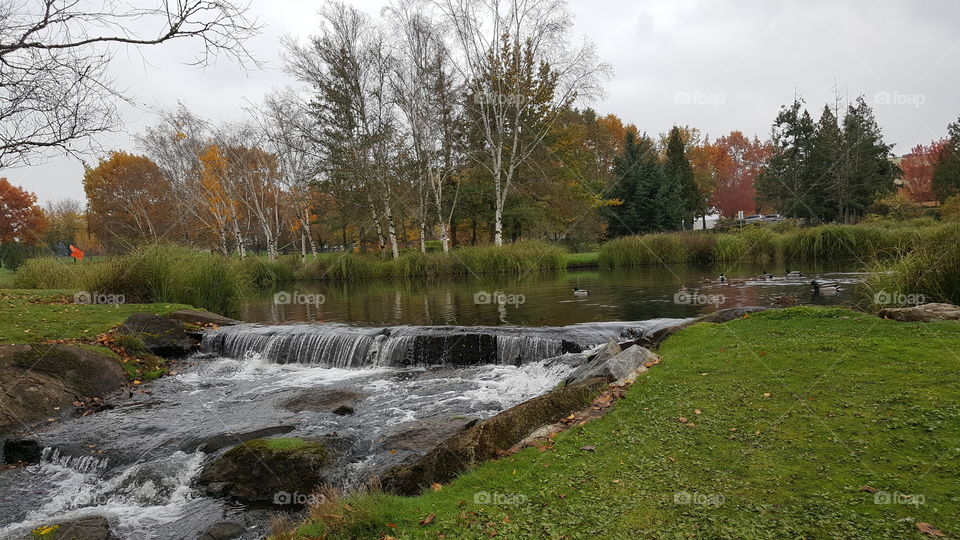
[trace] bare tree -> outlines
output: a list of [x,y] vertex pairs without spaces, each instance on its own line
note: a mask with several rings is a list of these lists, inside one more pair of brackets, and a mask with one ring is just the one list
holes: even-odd
[[601,92],[600,83],[610,68],[598,62],[593,46],[588,41],[573,47],[569,35],[573,23],[564,0],[432,0],[452,27],[457,47],[454,63],[470,86],[469,115],[483,143],[483,157],[476,160],[492,177],[495,195],[495,245],[502,245],[504,208],[519,169],[540,145],[562,111],[578,99],[593,97]]
[[250,111],[269,149],[277,158],[280,171],[280,181],[283,185],[288,199],[292,205],[295,218],[301,232],[301,252],[305,260],[308,242],[313,257],[318,258],[317,247],[311,228],[311,204],[310,195],[313,182],[317,176],[318,166],[309,135],[314,127],[307,103],[292,89],[274,90],[266,96],[262,105]]
[[415,0],[402,0],[389,9],[394,26],[397,61],[392,74],[393,93],[405,120],[406,128],[416,163],[421,208],[420,217],[421,250],[425,250],[426,204],[430,200],[438,224],[441,243],[445,252],[450,249],[449,229],[457,198],[456,181],[452,198],[444,193],[451,181],[456,163],[454,155],[459,134],[457,128],[461,87],[449,59],[450,55],[443,37],[442,28],[422,10],[423,1]]
[[365,14],[340,2],[331,2],[321,12],[324,22],[320,35],[313,37],[307,45],[287,41],[287,69],[303,82],[311,85],[316,93],[311,111],[317,117],[319,128],[314,137],[324,165],[323,174],[337,182],[352,184],[354,190],[362,192],[376,230],[381,253],[385,252],[387,239],[395,259],[399,254],[392,205],[392,191],[388,159],[393,132],[391,102],[387,77],[391,63],[380,31]]
[[200,53],[187,63],[198,65],[208,64],[220,53],[246,64],[259,64],[245,48],[244,41],[259,31],[257,24],[248,18],[248,7],[225,0],[155,0],[153,7],[136,7],[126,1],[86,2],[82,0],[0,0],[0,163],[0,167],[28,164],[57,152],[74,152],[76,144],[97,134],[117,128],[121,124],[117,104],[126,98],[106,73],[117,47],[146,47],[176,40],[193,39],[203,44]]

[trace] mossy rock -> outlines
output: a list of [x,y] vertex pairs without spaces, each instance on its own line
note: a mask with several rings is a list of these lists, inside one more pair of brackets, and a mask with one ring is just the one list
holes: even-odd
[[206,488],[207,493],[214,496],[226,497],[247,502],[264,502],[285,501],[283,494],[296,494],[308,495],[324,483],[324,468],[331,463],[331,452],[319,441],[296,438],[253,439],[229,450],[208,464],[199,477],[198,483]]
[[197,347],[197,342],[189,336],[182,322],[147,313],[133,313],[118,329],[118,339],[123,339],[122,335],[139,340],[136,344],[144,350],[154,355],[166,358],[177,358],[184,357]]

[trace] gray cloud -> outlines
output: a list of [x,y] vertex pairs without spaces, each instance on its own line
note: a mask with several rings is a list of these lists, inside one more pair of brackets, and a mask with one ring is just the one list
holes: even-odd
[[[778,108],[800,92],[815,117],[825,103],[834,103],[835,89],[844,101],[863,94],[872,106],[889,142],[896,143],[895,151],[902,154],[914,145],[944,136],[946,124],[959,116],[960,3],[950,0],[911,2],[889,0],[866,3],[811,0],[774,1],[620,0],[572,0],[570,6],[576,17],[577,32],[595,41],[602,59],[612,65],[616,76],[606,85],[607,95],[593,107],[603,113],[614,113],[650,133],[666,132],[672,124],[691,125],[714,137],[736,130],[766,137]],[[246,100],[257,101],[268,88],[293,83],[281,70],[279,38],[284,35],[306,38],[317,25],[317,2],[305,0],[258,2],[252,7],[266,29],[249,46],[268,65],[264,71],[245,72],[226,60],[201,71],[178,63],[193,54],[195,45],[187,42],[141,52],[119,50],[113,70],[115,78],[137,98],[138,107],[125,107],[126,132],[104,136],[98,141],[103,148],[135,149],[130,136],[155,121],[150,109],[175,105],[178,100],[212,119],[240,118]],[[82,199],[82,167],[76,159],[58,158],[45,165],[0,173],[36,192],[43,201],[67,196]],[[374,15],[386,3],[380,0],[353,2]]]

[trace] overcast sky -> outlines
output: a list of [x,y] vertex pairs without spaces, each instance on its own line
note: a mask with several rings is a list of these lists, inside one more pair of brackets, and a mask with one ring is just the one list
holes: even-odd
[[[771,122],[781,105],[792,101],[795,92],[803,96],[815,118],[825,102],[833,103],[836,90],[846,100],[863,94],[874,110],[888,142],[897,144],[893,151],[901,155],[917,144],[944,136],[946,124],[958,118],[960,108],[960,0],[899,1],[737,0],[570,0],[576,19],[576,33],[595,41],[601,59],[612,66],[615,77],[606,84],[607,96],[589,105],[603,113],[613,113],[653,135],[666,131],[674,124],[695,126],[713,138],[735,130],[768,138]],[[249,43],[252,52],[268,64],[263,71],[245,72],[225,59],[203,70],[179,64],[196,52],[197,44],[182,42],[142,51],[119,51],[111,70],[121,86],[134,96],[139,107],[124,107],[125,132],[100,137],[99,143],[107,149],[138,151],[130,136],[156,121],[151,109],[174,106],[179,99],[195,112],[216,120],[241,118],[246,100],[257,101],[270,88],[294,83],[282,70],[279,41],[283,35],[305,38],[314,32],[318,21],[316,0],[253,0],[253,13],[264,26],[263,33]],[[36,193],[42,202],[65,197],[83,200],[82,165],[74,158],[58,158],[40,166],[0,171],[2,175]],[[351,3],[377,16],[385,0],[355,0]]]

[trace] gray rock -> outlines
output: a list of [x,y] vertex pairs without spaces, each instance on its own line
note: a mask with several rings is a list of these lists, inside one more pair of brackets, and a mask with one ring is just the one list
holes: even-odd
[[42,450],[41,446],[35,440],[17,440],[9,439],[4,442],[3,449],[4,462],[8,464],[23,463],[27,463],[31,464],[40,462]]
[[885,308],[880,311],[878,315],[883,318],[892,319],[901,322],[927,322],[953,320],[960,320],[960,307],[951,304],[943,303],[930,303],[917,306],[896,308]]
[[198,342],[188,334],[182,322],[164,317],[147,313],[133,313],[118,329],[118,333],[138,338],[142,341],[146,350],[155,355],[166,358],[182,358],[197,347]]
[[636,345],[632,345],[615,356],[604,359],[600,357],[582,366],[572,373],[566,380],[566,384],[576,384],[590,379],[599,377],[611,382],[623,380],[637,372],[645,370],[644,364],[656,358],[652,352],[645,348]]
[[36,422],[51,417],[56,417],[74,408],[74,402],[105,395],[119,388],[126,383],[127,379],[117,359],[79,346],[60,344],[39,344],[35,345],[0,345],[0,373],[5,374],[0,379],[0,434],[27,427]]
[[237,523],[227,522],[218,522],[207,528],[198,538],[198,540],[230,540],[238,538],[245,532],[245,528]]
[[345,390],[332,390],[324,388],[317,388],[307,390],[281,403],[281,407],[292,412],[312,411],[323,412],[332,412],[342,407],[355,409],[358,403],[366,398],[369,394]]

